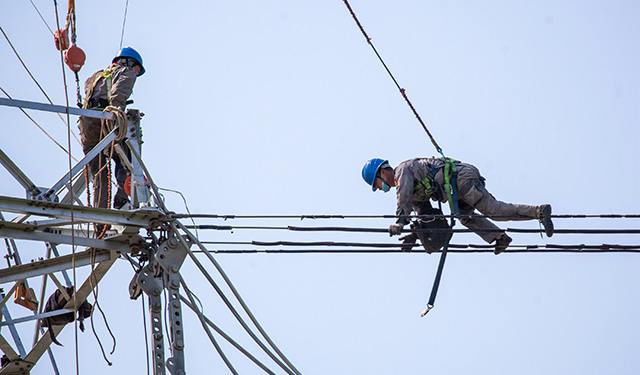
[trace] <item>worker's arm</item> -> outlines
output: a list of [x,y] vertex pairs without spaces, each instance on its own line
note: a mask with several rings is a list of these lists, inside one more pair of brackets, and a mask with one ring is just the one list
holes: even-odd
[[[414,175],[409,165],[402,163],[395,170],[395,177],[398,184],[396,188],[397,198],[397,207],[396,214],[397,216],[408,215],[412,212],[412,201],[414,185]],[[398,218],[397,223],[405,225],[409,223],[409,219],[405,218]]]
[[132,93],[136,78],[136,73],[133,68],[125,67],[118,67],[112,71],[112,83],[111,92],[109,93],[109,97],[111,105],[119,108],[124,111],[127,99],[129,98]]

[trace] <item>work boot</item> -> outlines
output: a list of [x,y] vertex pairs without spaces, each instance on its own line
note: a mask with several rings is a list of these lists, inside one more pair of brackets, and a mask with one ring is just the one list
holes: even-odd
[[502,233],[497,237],[495,241],[495,245],[494,254],[498,255],[507,249],[508,245],[512,242],[512,238],[509,237],[506,233]]
[[554,228],[551,218],[551,205],[545,204],[540,206],[539,217],[540,221],[544,227],[545,233],[547,237],[552,237]]

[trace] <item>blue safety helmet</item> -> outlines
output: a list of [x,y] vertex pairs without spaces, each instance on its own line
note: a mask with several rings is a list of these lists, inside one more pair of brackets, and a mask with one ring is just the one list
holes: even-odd
[[140,65],[141,69],[139,74],[137,75],[138,77],[144,74],[146,70],[145,69],[143,65],[143,63],[141,55],[134,49],[130,47],[123,47],[117,54],[112,61],[112,62],[116,62],[117,59],[123,57],[127,57],[135,59]]
[[378,158],[374,158],[367,161],[364,166],[362,170],[362,177],[368,184],[372,186],[372,191],[375,191],[374,182],[379,169],[383,164],[389,161],[382,159]]

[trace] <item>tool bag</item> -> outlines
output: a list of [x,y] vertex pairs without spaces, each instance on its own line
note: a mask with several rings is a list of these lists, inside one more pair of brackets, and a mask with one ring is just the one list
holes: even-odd
[[[74,312],[69,312],[69,313],[48,317],[41,320],[41,327],[52,327],[58,325],[65,325],[74,322]],[[64,296],[58,288],[48,299],[43,312],[55,311],[64,308],[68,301]],[[91,304],[85,300],[81,302],[78,308],[78,319],[80,323],[79,326],[84,333],[84,325],[83,320],[91,316],[93,308]],[[73,287],[67,287],[66,290],[68,295],[73,299]],[[52,341],[58,345],[62,345],[56,340],[52,330],[49,329]]]
[[[444,246],[450,235],[449,229],[449,225],[444,217],[435,217],[433,218],[422,218],[414,219],[410,224],[412,229],[431,229],[436,231],[431,232],[427,231],[421,232],[415,232],[422,245],[429,254],[439,250]],[[437,208],[427,208],[420,213],[423,215],[443,215],[442,211]]]

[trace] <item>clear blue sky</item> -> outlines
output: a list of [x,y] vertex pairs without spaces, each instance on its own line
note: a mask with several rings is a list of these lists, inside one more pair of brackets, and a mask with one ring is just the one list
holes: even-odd
[[[366,159],[383,156],[395,165],[409,158],[437,153],[341,2],[257,1],[130,1],[123,43],[142,53],[147,73],[136,82],[132,107],[145,112],[143,157],[158,186],[182,191],[193,213],[239,214],[394,214],[395,194],[372,193],[359,174]],[[351,0],[351,4],[378,49],[447,155],[475,164],[487,180],[487,187],[499,200],[532,204],[551,203],[556,214],[639,213],[637,164],[640,159],[640,53],[638,47],[640,4],[636,1],[373,1]],[[303,374],[636,374],[640,372],[640,275],[638,254],[486,254],[450,254],[434,311],[422,319],[439,256],[422,254],[366,255],[216,255],[264,328]],[[90,330],[79,336],[81,374],[146,373],[141,303],[128,300],[127,288],[132,275],[131,266],[120,261],[100,285],[100,303],[118,340],[112,368],[105,364]],[[29,0],[0,4],[0,23],[29,68],[56,105],[65,103],[61,63],[51,34]],[[67,156],[17,109],[1,107],[0,147],[40,186],[52,185],[68,168]],[[81,81],[107,65],[120,47],[125,0],[108,3],[77,1],[78,44],[88,55],[80,76]],[[238,230],[232,232],[198,232],[202,241],[310,241],[397,242],[384,234],[302,233]],[[228,373],[192,314],[184,311],[188,373]],[[13,98],[46,102],[5,41],[0,40],[0,84]],[[182,273],[205,306],[205,313],[243,343],[248,342],[205,280],[187,262]],[[557,235],[550,239],[534,234],[513,234],[514,244],[639,244],[638,235]],[[390,220],[301,221],[297,220],[204,221],[200,223],[228,225],[324,225],[386,228]],[[557,219],[556,228],[638,228],[638,220]],[[63,373],[75,373],[74,329],[66,328],[59,340],[66,346],[54,349]],[[56,115],[29,112],[59,143],[67,144],[66,128]],[[24,197],[23,190],[6,171],[0,169],[0,195]],[[19,242],[24,261],[44,256],[44,245]],[[52,30],[56,28],[52,1],[33,0]],[[180,196],[166,192],[166,204],[175,212],[186,212]],[[228,349],[241,374],[260,372]],[[451,242],[481,244],[474,234],[457,234]],[[75,102],[75,83],[67,68],[67,85],[71,102]],[[44,358],[32,374],[50,374],[49,364]],[[538,228],[537,223],[501,223],[501,227]],[[83,152],[74,138],[71,152],[79,159]],[[109,336],[98,323],[102,343],[110,347]],[[23,337],[30,343],[32,333],[26,328]]]

